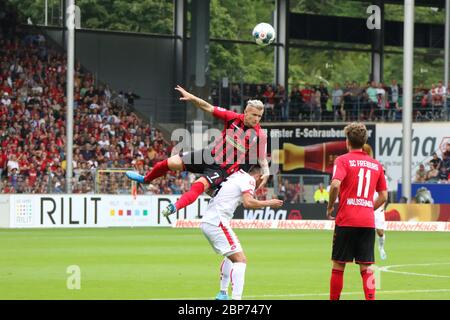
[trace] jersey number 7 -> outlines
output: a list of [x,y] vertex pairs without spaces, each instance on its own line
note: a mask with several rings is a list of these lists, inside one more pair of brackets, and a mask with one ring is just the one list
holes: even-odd
[[213,176],[209,177],[212,179],[210,180],[214,180],[220,177],[219,173],[215,172]]

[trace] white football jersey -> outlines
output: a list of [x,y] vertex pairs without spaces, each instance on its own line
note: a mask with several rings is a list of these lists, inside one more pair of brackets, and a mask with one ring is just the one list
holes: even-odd
[[211,199],[203,216],[202,221],[208,223],[218,226],[221,223],[229,223],[233,216],[236,209],[242,201],[242,194],[247,193],[254,195],[256,183],[255,179],[247,173],[242,170],[239,170],[233,174],[223,183],[221,188],[215,197]]
[[[384,214],[385,209],[384,211],[385,207],[385,204],[383,204],[374,212],[376,213],[383,212]],[[377,193],[375,190],[373,199],[374,201],[376,200],[378,196],[378,192]]]
[[[377,229],[384,230],[386,229],[385,212],[385,204],[384,204],[378,208],[374,213],[375,219],[375,228]],[[374,202],[377,197],[378,197],[378,193],[376,191],[374,194]]]

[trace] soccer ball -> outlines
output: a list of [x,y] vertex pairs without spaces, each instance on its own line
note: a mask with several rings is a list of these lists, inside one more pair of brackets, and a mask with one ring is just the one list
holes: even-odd
[[266,46],[270,44],[274,41],[276,37],[275,30],[270,24],[266,23],[259,23],[259,24],[255,26],[253,30],[252,35],[254,39],[257,44],[262,46]]

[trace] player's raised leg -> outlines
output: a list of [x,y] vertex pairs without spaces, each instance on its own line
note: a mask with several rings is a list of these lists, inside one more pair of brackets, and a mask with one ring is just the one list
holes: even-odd
[[170,204],[162,211],[162,215],[166,217],[186,207],[194,202],[203,192],[209,188],[210,184],[205,177],[201,177],[192,184],[190,190],[182,195],[180,199],[174,204]]
[[138,182],[147,184],[156,179],[160,177],[165,175],[169,171],[179,171],[183,170],[183,161],[179,155],[174,155],[174,156],[156,163],[152,170],[148,171],[145,176],[139,174],[133,171],[127,171],[126,176],[130,179]]

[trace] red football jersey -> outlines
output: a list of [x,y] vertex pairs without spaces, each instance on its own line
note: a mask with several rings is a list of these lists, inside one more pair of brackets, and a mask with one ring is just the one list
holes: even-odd
[[386,182],[382,166],[378,161],[372,158],[363,151],[352,151],[335,159],[333,179],[341,181],[339,196],[339,204],[336,219],[336,225],[340,226],[363,227],[375,228],[374,217],[374,201],[373,199],[375,191],[379,192],[387,190]]
[[218,107],[214,108],[213,116],[222,120],[225,124],[221,139],[215,142],[212,154],[217,164],[226,169],[227,173],[231,174],[240,169],[241,165],[252,163],[255,164],[257,159],[262,159],[266,158],[267,150],[267,138],[264,132],[261,128],[259,124],[252,128],[244,126],[244,114],[240,114]]

